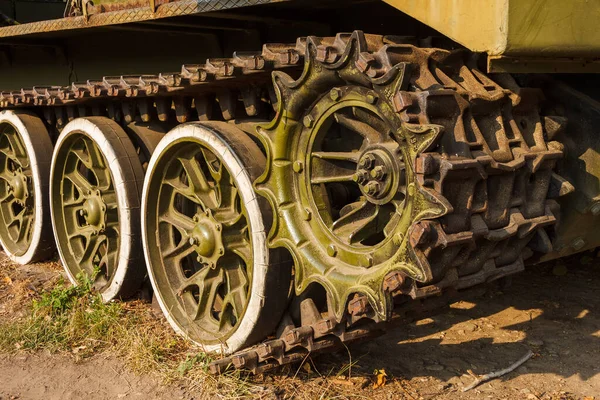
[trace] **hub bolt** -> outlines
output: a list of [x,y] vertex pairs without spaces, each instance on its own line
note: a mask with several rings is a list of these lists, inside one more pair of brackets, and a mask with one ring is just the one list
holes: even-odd
[[189,244],[192,246],[194,246],[198,244],[198,242],[197,238],[196,238],[192,236],[192,237],[189,238]]
[[369,175],[367,171],[363,169],[359,169],[353,176],[353,181],[359,184],[361,184],[365,183],[368,179],[368,175]]
[[380,185],[378,182],[370,181],[365,187],[365,191],[367,194],[372,196],[377,194],[380,190]]
[[376,166],[371,172],[370,174],[372,178],[379,180],[382,180],[385,176],[387,172],[387,171],[385,166]]
[[335,101],[338,101],[341,97],[342,94],[340,89],[338,88],[332,88],[330,92],[330,98]]
[[369,154],[367,154],[360,160],[359,165],[361,168],[365,168],[368,169],[372,168],[373,164],[375,160],[373,156]]

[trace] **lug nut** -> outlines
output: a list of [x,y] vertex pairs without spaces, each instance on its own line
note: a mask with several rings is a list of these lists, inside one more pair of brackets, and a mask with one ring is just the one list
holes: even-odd
[[365,183],[368,179],[368,173],[366,170],[360,169],[354,174],[352,178],[355,183],[361,184]]
[[79,211],[79,215],[83,217],[87,216],[87,210],[83,209],[82,209],[80,210]]
[[330,92],[330,98],[335,101],[338,101],[341,97],[341,90],[338,88],[332,88]]
[[370,174],[372,178],[379,180],[383,179],[385,176],[387,172],[385,166],[376,166],[371,172]]
[[372,166],[375,160],[373,156],[369,154],[368,154],[361,158],[361,159],[359,162],[359,166],[362,168],[370,169]]
[[190,237],[189,240],[189,244],[192,246],[194,246],[198,244],[198,240],[194,237]]
[[380,188],[380,184],[378,182],[370,181],[365,187],[365,191],[367,194],[372,196],[377,194],[379,192]]

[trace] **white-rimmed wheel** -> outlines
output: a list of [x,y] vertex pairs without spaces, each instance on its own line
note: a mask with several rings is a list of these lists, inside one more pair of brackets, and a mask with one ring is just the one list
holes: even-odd
[[33,113],[19,110],[5,110],[0,113],[0,242],[6,254],[14,261],[20,264],[25,264],[46,259],[51,256],[54,250],[54,242],[50,220],[48,192],[52,144],[47,130],[42,120]]
[[163,312],[174,329],[209,352],[230,353],[263,339],[275,329],[286,306],[290,285],[290,265],[279,251],[270,250],[267,245],[266,235],[271,223],[271,210],[266,201],[255,194],[252,183],[264,169],[265,158],[255,143],[239,129],[227,123],[212,122],[183,124],[172,130],[160,142],[151,159],[144,184],[142,219],[144,251],[152,285]]
[[103,117],[78,118],[66,126],[59,137],[53,154],[50,186],[52,223],[61,261],[71,281],[76,285],[79,275],[85,275],[92,279],[95,287],[102,295],[105,301],[132,295],[142,284],[145,274],[141,245],[140,224],[140,199],[143,180],[143,169],[134,146],[123,129],[115,122]]

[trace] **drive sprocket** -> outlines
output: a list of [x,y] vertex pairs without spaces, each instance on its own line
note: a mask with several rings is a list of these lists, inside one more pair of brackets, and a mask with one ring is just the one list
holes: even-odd
[[316,37],[307,39],[303,74],[296,81],[283,72],[275,72],[273,80],[278,101],[277,115],[269,125],[257,128],[268,157],[267,170],[256,183],[258,192],[268,198],[276,212],[270,236],[271,246],[288,248],[295,259],[295,292],[300,295],[311,283],[318,283],[326,289],[329,309],[337,321],[342,319],[348,298],[357,294],[365,296],[378,317],[386,320],[392,303],[384,288],[384,280],[395,273],[420,281],[424,281],[427,272],[413,249],[410,238],[419,221],[441,217],[451,210],[450,204],[440,195],[420,184],[415,175],[415,161],[418,155],[435,145],[443,127],[438,125],[406,123],[393,105],[397,94],[408,89],[410,69],[409,63],[397,63],[382,74],[371,74],[363,62],[379,44],[370,45],[368,37],[359,32],[335,38],[344,41],[344,52],[331,61]]

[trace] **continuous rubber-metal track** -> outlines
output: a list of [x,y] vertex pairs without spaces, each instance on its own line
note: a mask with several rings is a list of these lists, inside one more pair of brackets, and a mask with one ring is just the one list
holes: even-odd
[[[210,59],[205,64],[183,65],[181,73],[114,77],[74,84],[69,87],[45,87],[0,94],[0,107],[42,108],[47,123],[60,129],[70,120],[79,116],[106,115],[121,122],[177,119],[178,123],[192,120],[264,118],[277,100],[272,89],[271,72],[278,69],[300,73],[308,42],[317,48],[317,62],[333,65],[345,52],[350,42],[358,40],[365,45],[353,60],[362,72],[372,78],[382,77],[402,62],[409,76],[407,85],[393,96],[393,106],[405,123],[441,125],[444,129],[434,147],[419,156],[414,167],[419,184],[431,190],[447,202],[449,212],[441,218],[417,222],[409,231],[410,243],[425,274],[424,281],[418,282],[393,275],[384,281],[384,289],[396,305],[392,319],[446,302],[454,293],[521,271],[526,259],[552,250],[551,240],[560,210],[554,198],[573,190],[553,169],[562,156],[562,145],[546,140],[550,133],[540,113],[543,94],[539,89],[521,88],[509,74],[494,75],[493,80],[477,69],[478,56],[463,50],[447,50],[425,47],[431,44],[401,37],[383,37],[356,32],[328,38],[302,38],[292,45],[265,45],[261,53],[236,55],[227,59]],[[374,314],[362,295],[348,301],[346,315],[338,323],[309,298],[290,302],[301,318],[286,316],[272,339],[211,364],[211,372],[218,373],[231,366],[261,372],[280,365],[302,360],[306,354],[325,351],[379,332],[384,322]]]

